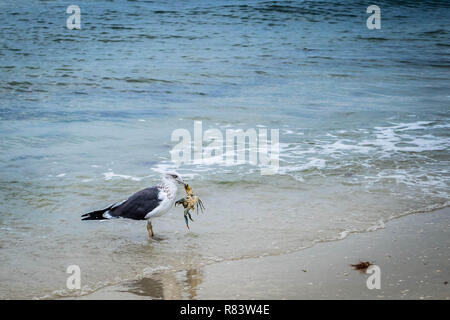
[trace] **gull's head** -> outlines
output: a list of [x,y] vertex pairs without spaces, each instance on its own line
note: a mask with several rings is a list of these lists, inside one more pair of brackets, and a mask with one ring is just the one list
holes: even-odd
[[173,171],[168,171],[163,174],[163,179],[174,182],[179,183],[184,185],[185,183],[181,177],[177,172]]

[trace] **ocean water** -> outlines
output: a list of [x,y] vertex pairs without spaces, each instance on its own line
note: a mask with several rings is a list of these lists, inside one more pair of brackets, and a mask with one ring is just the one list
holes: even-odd
[[[81,30],[66,29],[68,1],[1,1],[0,11],[0,297],[4,299],[73,297],[90,293],[103,287],[135,279],[150,279],[162,293],[153,298],[195,298],[195,287],[201,285],[202,267],[210,263],[293,252],[320,242],[343,239],[350,233],[376,230],[395,217],[449,206],[450,89],[450,5],[445,1],[378,1],[382,16],[381,30],[367,30],[367,1],[219,1],[75,1],[81,9]],[[257,165],[186,164],[178,167],[171,162],[172,132],[180,127],[193,131],[194,121],[201,120],[204,129],[280,129],[280,168],[276,175],[261,176]],[[81,222],[79,214],[108,205],[142,188],[158,183],[160,171],[173,167],[184,176],[203,200],[207,211],[195,217],[188,232],[179,207],[154,222],[154,229],[163,240],[148,241],[144,221]],[[79,265],[82,277],[82,291],[66,289],[67,266]],[[163,273],[177,270],[181,278],[167,279]],[[129,292],[146,295],[134,287]]]

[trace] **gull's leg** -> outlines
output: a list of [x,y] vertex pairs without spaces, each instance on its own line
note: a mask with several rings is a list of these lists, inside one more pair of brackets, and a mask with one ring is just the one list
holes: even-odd
[[151,221],[149,220],[148,219],[147,228],[148,233],[150,240],[154,235],[154,234]]

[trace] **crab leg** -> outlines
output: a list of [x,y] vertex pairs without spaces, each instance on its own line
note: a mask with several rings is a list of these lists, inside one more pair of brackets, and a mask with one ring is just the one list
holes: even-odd
[[147,228],[148,233],[150,240],[154,235],[154,234],[151,221],[149,220],[148,219]]
[[[190,229],[189,225],[189,221],[190,220],[193,221],[195,221],[192,218],[192,217],[189,211],[190,210],[189,208],[184,211],[184,216],[187,228]],[[188,221],[188,217],[190,219]]]

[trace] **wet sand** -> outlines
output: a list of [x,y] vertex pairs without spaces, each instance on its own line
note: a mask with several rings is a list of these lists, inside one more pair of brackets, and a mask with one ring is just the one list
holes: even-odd
[[[343,240],[317,244],[309,248],[288,254],[214,263],[206,266],[202,269],[180,270],[176,272],[155,272],[148,277],[101,289],[79,299],[320,299],[450,299],[450,211],[450,207],[432,212],[405,216],[388,222],[385,228],[370,232],[351,234]],[[369,290],[365,282],[369,275],[352,269],[349,265],[368,260],[381,268],[381,288]]]

